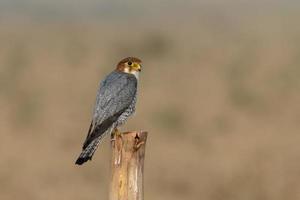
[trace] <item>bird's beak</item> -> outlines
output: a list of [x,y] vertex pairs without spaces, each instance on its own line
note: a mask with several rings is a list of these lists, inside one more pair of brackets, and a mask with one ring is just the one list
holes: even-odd
[[141,65],[137,63],[135,63],[134,62],[133,67],[135,70],[140,72],[141,70]]

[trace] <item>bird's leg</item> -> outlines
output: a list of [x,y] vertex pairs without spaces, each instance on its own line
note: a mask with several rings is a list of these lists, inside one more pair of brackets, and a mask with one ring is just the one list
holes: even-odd
[[116,128],[114,133],[115,135],[115,137],[121,137],[122,136],[120,131]]
[[123,146],[122,141],[122,135],[117,128],[115,128],[111,135],[111,139],[112,143],[114,140],[117,148],[118,153],[118,157],[115,161],[116,166],[117,165],[120,165],[122,156],[122,144]]
[[115,137],[115,133],[116,129],[113,129],[112,133],[111,131],[111,142],[114,142],[116,140]]
[[118,137],[121,137],[121,132],[118,132],[120,131],[116,128],[114,129],[113,130],[111,134],[111,142],[116,141],[117,136]]

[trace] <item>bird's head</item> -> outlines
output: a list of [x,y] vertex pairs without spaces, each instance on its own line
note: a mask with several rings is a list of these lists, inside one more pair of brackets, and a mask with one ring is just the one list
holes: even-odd
[[141,70],[141,65],[142,61],[140,59],[133,57],[128,57],[123,59],[118,63],[116,71],[117,70],[126,73],[133,74],[137,79],[138,77],[139,73]]

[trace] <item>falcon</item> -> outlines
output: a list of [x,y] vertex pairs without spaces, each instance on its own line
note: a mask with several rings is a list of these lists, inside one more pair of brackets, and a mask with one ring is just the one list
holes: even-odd
[[141,69],[141,60],[134,57],[127,57],[120,61],[117,65],[115,70],[106,76],[106,78],[100,82],[99,88],[97,92],[96,101],[92,118],[88,133],[82,147],[82,151],[75,164],[81,165],[87,161],[92,159],[92,157],[98,146],[102,138],[107,134],[118,133],[118,127],[125,123],[129,116],[135,112],[135,108],[137,97],[137,87],[139,76]]

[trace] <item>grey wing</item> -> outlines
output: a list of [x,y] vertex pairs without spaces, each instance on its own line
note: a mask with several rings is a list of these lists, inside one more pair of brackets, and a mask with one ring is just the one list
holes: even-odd
[[84,149],[92,141],[97,138],[104,134],[113,124],[118,118],[131,104],[134,100],[136,94],[137,88],[137,79],[132,75],[120,72],[113,72],[107,76],[105,80],[100,84],[100,88],[97,95],[93,118],[86,140],[83,147]]

